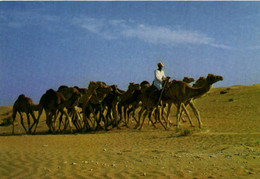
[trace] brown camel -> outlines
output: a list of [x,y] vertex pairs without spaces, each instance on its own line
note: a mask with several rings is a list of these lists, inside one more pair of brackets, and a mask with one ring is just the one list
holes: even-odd
[[[200,97],[207,93],[211,88],[213,84],[219,81],[223,80],[223,77],[218,75],[208,74],[208,75],[205,82],[202,86],[203,87],[196,88],[192,87],[186,83],[181,81],[175,81],[166,89],[165,90],[164,97],[168,99],[172,99],[175,104],[176,104],[177,108],[176,118],[177,124],[177,129],[179,126],[180,110],[181,108],[185,109],[185,103],[188,102],[192,99]],[[195,107],[193,103],[189,103],[192,108],[195,114],[199,115],[198,111]],[[198,116],[199,127],[203,126],[202,125],[202,124],[199,117]]]
[[139,90],[135,90],[132,96],[129,100],[129,103],[126,105],[127,109],[127,115],[128,121],[129,123],[130,115],[131,113],[133,118],[137,123],[137,120],[135,116],[135,112],[137,108],[141,106],[141,102],[142,98],[141,98],[142,96],[141,89],[137,89]]
[[[78,89],[80,89],[80,88],[64,86],[60,86],[58,90],[58,92],[62,93],[65,98],[72,101],[72,106],[67,106],[68,112],[68,113],[71,117],[72,118],[72,122],[78,131],[79,131],[82,129],[83,125],[83,120],[81,117],[80,113],[80,109],[78,108],[79,104],[79,98],[81,95],[81,94]],[[63,115],[61,113],[59,120],[59,132],[60,130],[61,124]],[[62,130],[65,130],[68,123],[68,120],[67,117],[64,125],[64,129]]]
[[[132,102],[132,98],[134,93],[136,90],[140,90],[140,85],[136,83],[130,82],[127,91],[125,92],[120,96],[119,97],[118,111],[120,115],[120,120],[119,122],[123,120],[123,118],[125,122],[125,126],[128,127],[127,114],[127,109],[131,102]],[[124,112],[124,117],[123,115]]]
[[[46,124],[47,124],[49,128],[49,132],[51,132],[55,133],[57,115],[59,111],[65,114],[69,121],[69,123],[71,134],[72,132],[72,126],[71,119],[68,114],[67,109],[67,107],[70,107],[74,101],[67,100],[63,95],[62,93],[55,91],[52,89],[48,89],[45,94],[41,97],[39,105],[39,115],[37,121],[37,125],[40,117],[44,108],[46,115]],[[55,117],[54,118],[54,119],[51,118]]]
[[[194,98],[186,102],[185,102],[184,106],[185,104],[185,108],[188,104],[192,109],[194,108],[193,112],[194,111],[198,111],[193,113],[195,114],[195,115],[198,120],[199,120],[200,116],[198,110],[196,108],[194,103],[193,103],[196,98],[199,98],[197,97]],[[205,77],[201,77],[191,86],[193,87],[197,87],[195,88],[202,87],[205,82],[206,82],[206,78]],[[190,117],[188,113],[187,116],[188,116],[191,126],[194,127],[194,125],[193,125]],[[183,121],[184,123],[185,121],[182,117],[183,110],[181,110],[180,117]]]
[[[23,94],[21,94],[15,102],[13,106],[13,110],[12,119],[13,117],[12,126],[13,124],[12,134],[14,134],[14,122],[16,117],[17,111],[20,115],[21,121],[22,128],[23,127],[26,132],[27,133],[31,133],[31,130],[33,126],[34,126],[36,122],[36,118],[33,111],[37,111],[38,109],[38,105],[35,105],[32,100],[31,98],[27,97]],[[22,113],[26,113],[27,117],[28,127],[28,131],[26,128],[24,124],[23,119]],[[30,126],[30,114],[32,117],[34,122],[32,126]]]
[[[146,81],[143,81],[141,84],[141,102],[142,100],[141,110],[139,111],[137,124],[136,124],[135,128],[138,128],[139,126],[139,130],[141,130],[146,117],[148,115],[149,120],[156,129],[156,127],[154,123],[151,118],[152,114],[155,109],[159,113],[154,117],[157,117],[157,119],[165,129],[167,129],[162,123],[160,118],[161,116],[159,108],[160,97],[158,95],[154,95],[154,91],[156,91],[157,90],[155,86],[151,85]],[[142,115],[143,115],[143,119],[142,122],[140,127],[140,124]],[[146,112],[143,114],[144,110]]]
[[[164,98],[163,103],[164,104],[168,104],[167,115],[166,113],[167,127],[169,124],[167,123],[170,123],[169,117],[171,109],[173,103],[172,100],[167,100],[167,99],[165,100]],[[195,81],[194,78],[186,77],[184,77],[182,81],[188,84]],[[183,109],[186,113],[191,124],[192,126],[192,123],[189,115],[187,111],[188,110]],[[177,80],[173,80],[171,81],[167,84],[169,86],[175,81]],[[184,121],[182,117],[181,119]],[[163,111],[162,114],[163,116]]]
[[[118,127],[118,114],[117,105],[119,101],[119,97],[126,91],[123,91],[117,88],[117,85],[113,85],[111,86],[112,90],[103,101],[102,104],[102,106],[107,108],[106,121],[107,119],[107,126],[105,128],[109,127],[111,124],[114,129],[114,127]],[[108,122],[109,120],[110,118],[110,122]]]
[[96,90],[101,84],[102,86],[102,82],[96,81],[98,82],[94,81],[90,81],[89,85],[88,86],[88,90],[84,89],[83,95],[81,97],[79,101],[79,105],[82,107],[83,115],[83,119],[84,125],[83,129],[87,130],[90,129],[90,125],[88,120],[87,117],[86,112],[86,108],[92,96],[96,94]]
[[[96,121],[96,131],[99,127],[102,128],[102,127],[100,124],[100,123],[103,118],[103,122],[104,120],[106,130],[107,130],[106,125],[107,127],[107,122],[103,114],[104,110],[102,103],[103,101],[112,90],[112,87],[107,85],[103,82],[96,82],[98,83],[98,87],[95,89],[95,93],[91,96],[88,103],[83,109],[84,116],[87,121],[88,118],[88,124],[87,128],[88,130],[92,128],[95,124]],[[95,115],[95,119],[92,123],[92,125],[90,125],[90,120],[91,122],[90,115],[90,114],[94,114]],[[97,114],[99,113],[99,118],[97,118]]]

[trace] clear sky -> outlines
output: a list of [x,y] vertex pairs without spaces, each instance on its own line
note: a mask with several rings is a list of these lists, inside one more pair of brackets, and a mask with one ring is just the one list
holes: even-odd
[[153,71],[157,68],[156,63],[162,61],[165,65],[164,72],[173,79],[181,80],[185,76],[196,78],[212,73],[224,76],[224,81],[216,83],[214,87],[238,85],[250,85],[259,83],[260,71],[260,2],[113,2],[0,2],[0,105],[12,105],[21,93],[32,98],[34,102],[38,103],[41,96],[50,88],[56,89],[61,85],[87,87],[90,80],[103,81],[109,84],[117,84],[119,88],[126,90],[129,82],[139,83],[144,80],[152,82],[154,76]]

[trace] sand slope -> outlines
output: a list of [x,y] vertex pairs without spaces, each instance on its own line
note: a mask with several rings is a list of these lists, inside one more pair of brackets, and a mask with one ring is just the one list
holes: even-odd
[[[11,136],[11,126],[4,126],[0,127],[0,167],[0,174],[1,178],[260,178],[260,85],[253,86],[240,86],[225,88],[212,89],[209,94],[194,102],[199,109],[204,127],[200,131],[197,127],[191,136],[181,136],[181,131],[177,132],[174,125],[167,132],[158,125],[159,129],[155,129],[146,122],[142,131],[140,131],[130,128],[115,129],[108,132],[101,131],[93,133],[83,134],[75,134],[55,135],[45,134],[47,129],[42,116],[38,135],[26,135],[18,123],[16,123],[16,131],[19,135]],[[5,119],[12,107],[1,107],[0,112],[0,119]],[[175,124],[175,108],[172,108],[171,118]],[[182,129],[189,128],[189,123],[181,124]],[[194,125],[199,126],[193,115]],[[221,91],[228,93],[220,94]]]

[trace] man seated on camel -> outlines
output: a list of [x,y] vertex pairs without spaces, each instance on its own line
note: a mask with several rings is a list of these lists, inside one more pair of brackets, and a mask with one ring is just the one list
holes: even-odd
[[154,71],[154,77],[155,77],[153,81],[153,86],[156,87],[154,92],[154,96],[158,101],[159,99],[163,88],[163,84],[165,80],[169,80],[170,78],[171,77],[166,77],[163,70],[162,71],[164,64],[161,62],[157,63],[158,69]]
[[163,85],[163,81],[166,77],[163,70],[162,71],[164,64],[161,62],[157,64],[158,68],[158,69],[154,71],[154,77],[155,77],[153,81],[153,85],[159,90],[161,90],[163,86],[161,85]]

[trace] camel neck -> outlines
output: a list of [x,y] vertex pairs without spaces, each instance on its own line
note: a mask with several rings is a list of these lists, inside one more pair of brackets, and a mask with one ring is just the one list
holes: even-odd
[[200,97],[201,96],[208,92],[211,88],[212,86],[212,84],[209,84],[207,81],[202,87],[198,88],[193,88],[189,89],[191,88],[186,89],[191,91],[189,93],[188,90],[186,94],[188,94],[188,99]]

